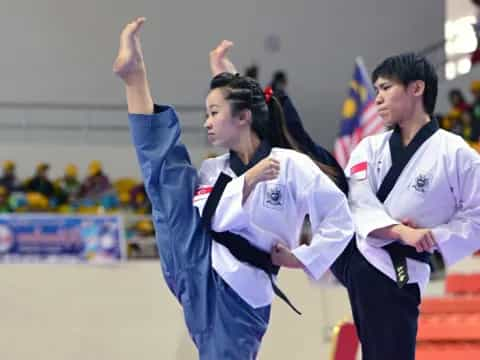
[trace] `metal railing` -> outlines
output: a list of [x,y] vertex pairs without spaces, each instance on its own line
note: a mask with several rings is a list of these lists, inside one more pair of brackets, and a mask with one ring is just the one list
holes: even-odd
[[[55,103],[48,102],[0,102],[0,140],[4,142],[26,142],[55,143],[96,144],[123,145],[130,143],[130,138],[127,117],[127,106],[118,104]],[[185,136],[196,136],[197,141],[200,134],[206,140],[203,128],[204,107],[195,105],[178,105],[174,106],[181,119],[182,131]]]

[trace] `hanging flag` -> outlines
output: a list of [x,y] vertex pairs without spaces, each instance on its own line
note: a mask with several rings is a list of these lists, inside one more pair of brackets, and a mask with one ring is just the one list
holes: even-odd
[[364,137],[382,132],[384,131],[383,121],[378,113],[374,102],[375,98],[375,93],[366,69],[361,58],[356,58],[353,78],[350,84],[348,95],[343,105],[341,126],[339,134],[335,142],[334,151],[334,155],[339,164],[344,168],[347,164],[350,155],[354,148]]

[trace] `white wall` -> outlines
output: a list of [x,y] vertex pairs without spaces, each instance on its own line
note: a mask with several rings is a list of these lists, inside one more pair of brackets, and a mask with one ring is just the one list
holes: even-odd
[[[80,112],[68,110],[58,110],[24,111],[19,109],[4,111],[4,118],[0,108],[0,162],[8,159],[17,161],[17,174],[22,179],[31,176],[38,162],[47,162],[51,164],[50,175],[54,178],[61,176],[66,164],[73,163],[79,167],[79,176],[85,175],[88,164],[91,160],[100,160],[103,164],[105,172],[114,179],[126,176],[140,178],[139,169],[129,133],[127,116],[125,111],[104,111]],[[208,152],[215,150],[208,146],[204,132],[198,132],[196,125],[189,124],[202,117],[204,112],[179,114],[186,120],[183,125],[182,141],[189,144],[189,152],[193,163],[198,165]],[[21,118],[22,123],[15,125],[16,117]],[[25,120],[26,126],[21,126]]]
[[[339,114],[351,75],[354,57],[362,55],[370,69],[385,56],[408,50],[419,50],[443,38],[444,5],[436,0],[364,0],[360,1],[346,0],[325,1],[311,0],[216,1],[212,0],[197,1],[171,0],[156,1],[138,0],[134,2],[121,0],[85,1],[61,0],[20,0],[8,3],[8,10],[0,15],[0,31],[2,35],[2,55],[0,59],[0,102],[33,102],[119,104],[125,102],[121,83],[111,74],[111,65],[116,53],[119,32],[126,21],[137,15],[146,15],[148,19],[144,33],[144,46],[155,96],[158,101],[179,104],[202,105],[208,82],[207,52],[220,40],[226,38],[236,42],[233,58],[241,70],[255,60],[261,67],[261,81],[267,81],[272,71],[278,68],[287,68],[291,81],[290,91],[315,138],[330,148],[338,126]],[[280,52],[274,54],[265,52],[264,39],[272,34],[278,36],[281,42]]]

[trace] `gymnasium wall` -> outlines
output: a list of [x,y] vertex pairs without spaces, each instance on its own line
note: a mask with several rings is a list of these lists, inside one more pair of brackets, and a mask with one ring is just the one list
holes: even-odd
[[[138,15],[147,15],[147,22],[143,35],[145,55],[155,98],[159,102],[193,106],[196,111],[187,115],[187,124],[197,136],[190,135],[189,144],[200,144],[197,159],[207,151],[201,127],[203,120],[203,104],[209,79],[208,52],[222,39],[232,39],[236,44],[232,57],[240,71],[255,61],[260,67],[261,82],[266,83],[275,69],[286,69],[290,79],[290,92],[302,115],[307,127],[318,141],[330,148],[338,128],[339,116],[356,56],[363,56],[369,71],[385,56],[408,50],[420,50],[442,39],[445,13],[444,4],[435,0],[408,0],[318,1],[310,0],[218,1],[208,0],[195,2],[182,0],[148,1],[103,0],[99,1],[22,0],[8,3],[8,10],[0,15],[0,31],[3,35],[0,62],[0,134],[0,142],[30,146],[43,141],[52,146],[52,162],[63,164],[70,160],[70,151],[60,151],[52,145],[60,142],[64,135],[58,125],[81,124],[80,129],[71,129],[72,140],[66,143],[80,144],[88,155],[91,142],[83,141],[85,132],[113,147],[128,147],[125,137],[92,126],[125,126],[126,118],[117,108],[125,103],[122,83],[112,75],[111,66],[117,50],[119,33],[125,22]],[[44,152],[31,151],[27,157],[23,151],[15,155],[18,162],[39,161]],[[22,135],[24,129],[31,129],[36,124],[47,125],[47,131],[36,131],[34,138]],[[116,162],[124,150],[104,152],[105,162]],[[105,105],[116,107],[117,111],[94,111],[92,107]],[[17,135],[2,131],[6,121],[9,129],[18,125]],[[64,104],[80,106],[66,112],[61,108]],[[78,160],[84,161],[83,150],[78,150]],[[38,104],[48,105],[36,111]]]

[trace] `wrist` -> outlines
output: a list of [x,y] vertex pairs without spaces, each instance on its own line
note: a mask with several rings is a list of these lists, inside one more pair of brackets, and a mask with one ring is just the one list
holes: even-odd
[[255,174],[250,170],[245,173],[245,186],[250,189],[251,189],[254,187],[255,187],[257,181],[256,180]]
[[397,236],[399,240],[405,241],[406,236],[409,231],[411,230],[408,226],[401,224],[396,224],[392,229],[392,230]]
[[249,196],[253,189],[255,185],[255,181],[254,177],[249,170],[245,174],[244,179],[243,190],[242,205],[243,205]]

